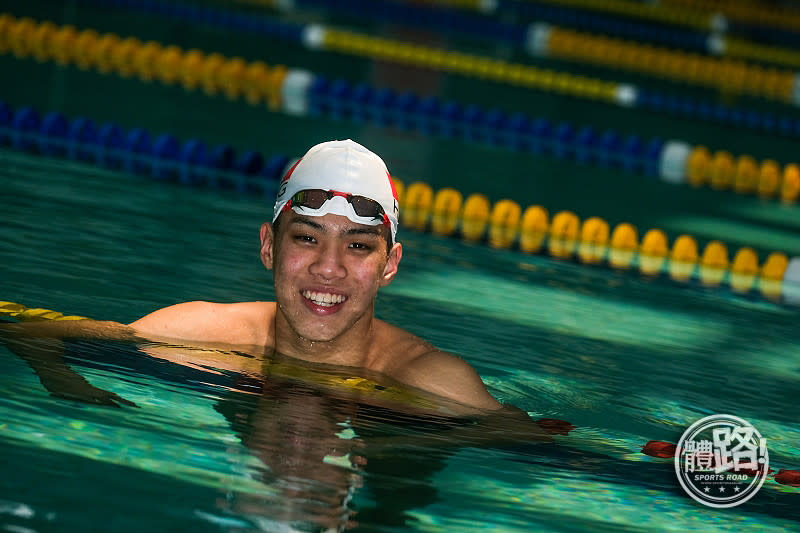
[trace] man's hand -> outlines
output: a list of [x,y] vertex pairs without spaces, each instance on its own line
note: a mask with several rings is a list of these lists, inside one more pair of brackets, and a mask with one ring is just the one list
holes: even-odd
[[95,405],[99,405],[119,408],[123,406],[138,407],[135,403],[125,399],[112,392],[101,389],[94,386],[77,374],[72,374],[69,378],[56,386],[51,382],[46,386],[52,396],[62,399]]

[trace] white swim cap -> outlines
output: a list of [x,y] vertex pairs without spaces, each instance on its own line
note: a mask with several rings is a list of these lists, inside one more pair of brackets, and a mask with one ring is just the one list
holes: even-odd
[[[397,194],[385,164],[379,156],[350,139],[341,141],[328,141],[314,146],[286,173],[280,184],[274,209],[273,224],[283,210],[290,208],[297,213],[308,216],[323,216],[330,213],[345,216],[355,223],[369,225],[387,224],[391,231],[392,241],[396,242],[399,213]],[[332,192],[317,209],[291,202],[294,196],[302,190],[321,190]],[[362,196],[379,204],[383,211],[384,217],[364,216],[357,213],[349,195]]]

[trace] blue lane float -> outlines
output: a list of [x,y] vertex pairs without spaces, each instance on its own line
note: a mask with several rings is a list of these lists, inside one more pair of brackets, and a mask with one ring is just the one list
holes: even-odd
[[529,117],[521,113],[509,115],[498,109],[484,109],[474,104],[464,106],[452,101],[443,102],[435,97],[419,98],[408,93],[398,93],[390,89],[376,89],[369,92],[372,98],[365,98],[366,90],[362,87],[352,87],[344,80],[330,81],[318,75],[307,92],[309,114],[341,120],[352,120],[360,123],[371,122],[383,127],[390,127],[445,138],[456,138],[470,143],[485,144],[564,159],[572,159],[580,163],[608,168],[619,168],[634,173],[657,176],[665,142],[659,138],[643,139],[637,135],[623,135],[609,128],[598,132],[590,125],[576,126],[564,120],[555,125],[547,117]]
[[179,183],[187,185],[198,183],[201,181],[201,176],[193,170],[205,164],[207,156],[207,147],[205,143],[197,139],[189,139],[182,144],[178,156],[179,165],[178,170],[178,179]]
[[25,151],[29,151],[35,148],[36,144],[33,139],[33,134],[37,133],[40,127],[41,121],[39,113],[30,107],[22,107],[12,114],[10,138],[12,147],[18,150]]
[[125,140],[122,128],[115,124],[111,123],[104,123],[98,130],[96,145],[88,145],[87,148],[96,148],[93,151],[93,158],[96,163],[104,167],[111,169],[117,169],[121,168],[121,158],[119,154],[123,152],[123,144]]
[[151,150],[154,160],[151,173],[154,178],[163,180],[175,178],[175,165],[172,163],[178,160],[180,149],[179,141],[172,135],[167,133],[163,133],[154,140]]
[[42,141],[39,145],[39,150],[46,155],[63,157],[65,154],[65,147],[63,140],[67,138],[69,124],[63,114],[59,112],[51,112],[46,114],[42,121],[40,131],[42,135]]
[[98,130],[96,124],[90,119],[83,117],[78,117],[70,122],[67,137],[70,142],[67,143],[67,157],[74,160],[86,161],[90,161],[92,157],[92,152],[85,147],[98,144]]
[[59,112],[50,112],[43,117],[35,109],[26,106],[15,109],[0,100],[0,146],[7,146],[17,150],[53,157],[60,157],[97,165],[108,169],[149,176],[158,180],[234,189],[241,192],[254,192],[270,196],[274,194],[277,181],[289,160],[284,155],[275,155],[267,159],[259,152],[250,149],[239,154],[229,145],[221,144],[208,149],[205,143],[196,139],[182,141],[167,132],[155,136],[144,128],[124,129],[117,124],[108,122],[98,126],[90,118],[78,117],[70,120]]

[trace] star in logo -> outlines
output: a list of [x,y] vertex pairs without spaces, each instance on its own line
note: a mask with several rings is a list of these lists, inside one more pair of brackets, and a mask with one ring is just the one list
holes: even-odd
[[706,486],[704,489],[704,490],[707,494],[710,490],[710,487]]
[[725,487],[720,487],[720,492],[724,492],[725,491]]
[[740,490],[740,489],[737,485],[735,488],[734,486],[734,491],[737,492],[741,491]]

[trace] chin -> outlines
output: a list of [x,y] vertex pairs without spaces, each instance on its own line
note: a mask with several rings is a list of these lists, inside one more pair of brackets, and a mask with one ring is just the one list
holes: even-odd
[[345,331],[340,328],[335,329],[318,325],[307,325],[293,328],[298,335],[304,339],[311,342],[328,342],[333,340],[340,336]]
[[321,317],[315,316],[308,311],[303,304],[289,309],[283,309],[283,314],[291,329],[301,338],[310,342],[330,342],[345,334],[354,327],[358,321],[357,317],[352,314],[352,310],[343,313],[341,309],[338,313]]
[[326,334],[318,331],[314,331],[307,334],[299,333],[300,337],[307,341],[314,343],[329,342],[334,340],[340,335],[336,333]]

